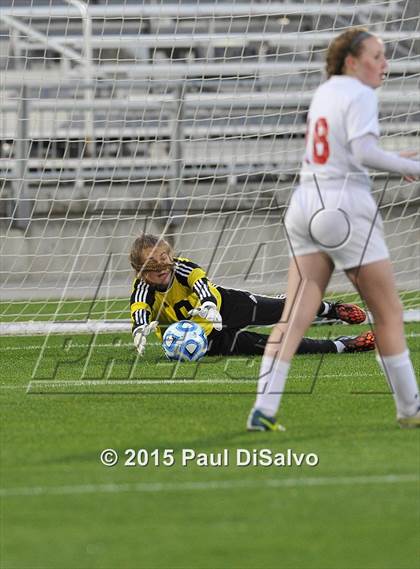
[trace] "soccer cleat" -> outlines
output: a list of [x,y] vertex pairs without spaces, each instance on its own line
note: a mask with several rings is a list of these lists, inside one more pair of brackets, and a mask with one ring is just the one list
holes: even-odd
[[341,336],[335,339],[335,341],[339,341],[345,346],[344,353],[350,353],[359,352],[370,351],[375,349],[375,336],[372,331],[368,331],[356,336]]
[[352,304],[344,303],[339,301],[330,303],[330,309],[325,316],[328,319],[335,319],[340,320],[349,324],[359,324],[363,323],[366,319],[366,312],[356,304]]
[[247,431],[286,431],[285,427],[279,424],[274,417],[267,416],[260,411],[256,409],[252,409],[248,418],[247,423]]
[[417,411],[414,415],[406,417],[407,416],[401,416],[397,417],[397,420],[401,428],[404,429],[420,428],[420,406]]

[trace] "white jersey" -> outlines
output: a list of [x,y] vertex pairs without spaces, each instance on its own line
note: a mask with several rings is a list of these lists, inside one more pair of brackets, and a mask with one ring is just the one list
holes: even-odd
[[347,185],[362,187],[369,189],[371,185],[368,170],[359,163],[351,153],[350,141],[371,133],[379,138],[378,109],[377,97],[374,90],[357,79],[346,75],[332,77],[324,83],[316,90],[309,110],[305,153],[300,178],[301,185],[313,185],[315,174],[321,190],[335,187],[342,188],[344,180]]

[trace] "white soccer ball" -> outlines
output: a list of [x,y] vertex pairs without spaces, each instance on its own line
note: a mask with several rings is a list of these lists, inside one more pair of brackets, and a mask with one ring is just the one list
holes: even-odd
[[208,343],[206,335],[202,327],[197,323],[186,320],[183,320],[170,325],[166,330],[163,336],[162,346],[165,354],[170,360],[185,361],[196,361],[200,359],[206,354],[208,347]]

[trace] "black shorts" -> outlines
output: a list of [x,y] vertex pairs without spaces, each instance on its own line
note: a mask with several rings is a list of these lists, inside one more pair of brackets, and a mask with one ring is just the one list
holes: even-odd
[[[221,313],[223,322],[223,330],[219,332],[213,330],[209,336],[209,355],[263,355],[269,335],[252,331],[244,330],[247,326],[274,325],[281,319],[285,303],[285,297],[276,298],[252,294],[246,291],[217,287],[222,297]],[[334,353],[338,352],[334,342],[328,339],[319,339],[303,338],[297,350],[298,354]]]
[[213,330],[209,337],[209,355],[260,355],[264,353],[264,349],[269,335],[243,330],[246,326],[259,325],[274,325],[280,320],[284,307],[285,301],[284,297],[276,298],[253,294],[246,291],[218,287],[222,300],[220,313],[223,321],[223,330],[219,332]]
[[285,296],[277,298],[253,294],[246,291],[217,287],[222,297],[221,310],[221,315],[225,326],[229,328],[243,328],[252,325],[274,325],[280,320],[285,304]]

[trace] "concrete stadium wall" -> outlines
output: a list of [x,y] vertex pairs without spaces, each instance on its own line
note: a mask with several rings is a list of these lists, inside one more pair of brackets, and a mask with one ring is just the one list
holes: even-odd
[[[141,230],[159,234],[164,230],[164,224],[146,215],[131,217],[101,219],[32,221],[26,236],[21,231],[0,229],[1,256],[0,263],[2,299],[33,298],[88,298],[94,295],[101,281],[99,297],[126,296],[133,276],[128,260],[130,245]],[[214,281],[222,285],[249,289],[263,293],[279,293],[284,291],[288,264],[287,245],[279,211],[254,214],[246,211],[222,215],[210,214],[187,218],[179,229],[171,228],[176,253],[190,258],[207,268]],[[420,281],[419,251],[420,233],[416,220],[417,209],[414,205],[408,208],[395,207],[383,210],[388,245],[391,251],[399,287],[406,289],[417,289]],[[332,289],[349,289],[345,277],[337,274],[332,284]]]

